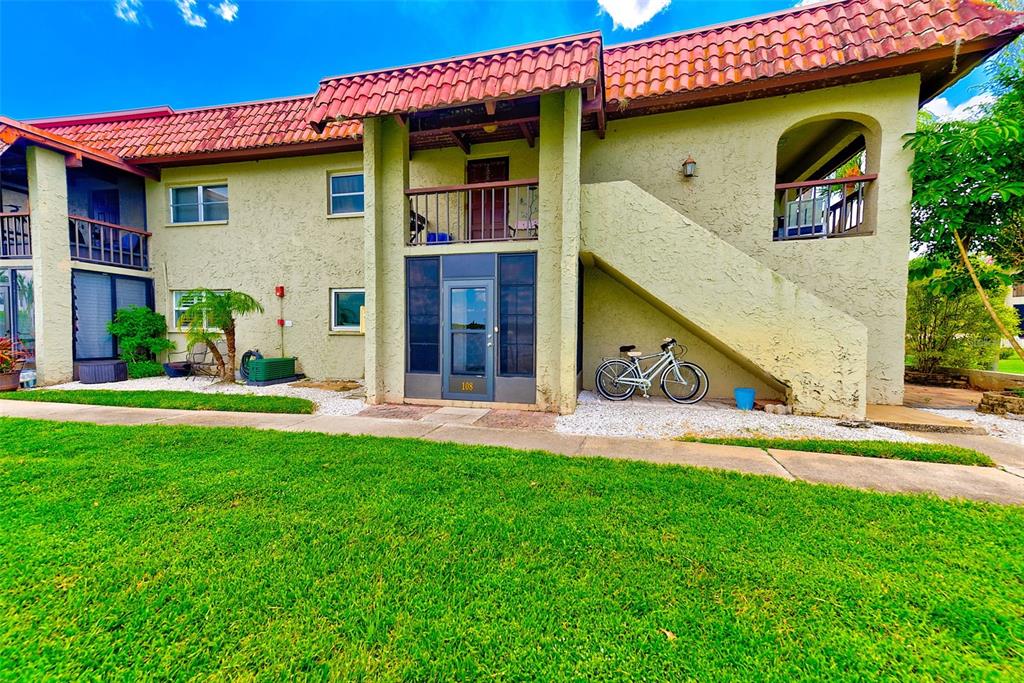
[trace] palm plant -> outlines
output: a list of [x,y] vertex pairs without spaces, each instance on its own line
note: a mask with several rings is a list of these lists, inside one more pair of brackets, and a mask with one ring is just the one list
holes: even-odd
[[[204,288],[190,290],[186,296],[190,303],[179,318],[179,328],[185,329],[187,345],[189,350],[198,343],[204,343],[211,351],[217,364],[219,374],[224,381],[234,381],[236,362],[236,317],[263,312],[263,307],[255,298],[242,292],[232,291],[216,291]],[[225,340],[227,359],[216,346],[222,335]]]

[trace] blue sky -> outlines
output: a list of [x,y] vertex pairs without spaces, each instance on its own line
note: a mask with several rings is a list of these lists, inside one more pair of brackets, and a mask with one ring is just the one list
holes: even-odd
[[[364,0],[355,2],[296,0],[287,3],[264,0],[84,0],[76,2],[0,0],[0,114],[25,119],[166,104],[178,108],[235,102],[313,92],[321,77],[374,68],[400,65],[596,29],[602,30],[607,45],[783,9],[796,0],[725,1],[657,0],[477,0]],[[980,70],[945,95],[951,108],[978,94],[976,87],[984,78]],[[641,24],[634,31],[620,25]]]

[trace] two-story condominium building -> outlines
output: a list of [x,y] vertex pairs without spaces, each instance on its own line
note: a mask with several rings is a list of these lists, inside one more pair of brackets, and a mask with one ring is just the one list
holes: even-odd
[[745,385],[809,414],[863,416],[866,404],[902,401],[904,311],[911,190],[903,135],[914,131],[917,109],[1024,30],[1023,16],[972,0],[843,0],[627,44],[606,46],[596,32],[410,66],[325,78],[313,95],[177,111],[165,107],[27,122],[0,119],[2,176],[0,252],[0,335],[13,333],[33,348],[39,384],[69,381],[78,361],[115,357],[117,349],[105,326],[119,307],[145,304],[164,314],[173,329],[191,288],[238,289],[258,297],[267,313],[240,321],[239,346],[295,356],[308,377],[364,378],[369,402],[485,402],[571,412],[581,388],[591,388],[596,365],[625,343],[653,349],[664,336],[678,337],[709,374],[712,397]]

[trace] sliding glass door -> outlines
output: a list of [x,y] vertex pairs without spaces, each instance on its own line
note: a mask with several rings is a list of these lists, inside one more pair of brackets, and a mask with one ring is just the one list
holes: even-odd
[[107,325],[113,318],[117,310],[138,306],[153,308],[152,282],[148,279],[79,270],[75,270],[72,277],[74,310],[74,360],[91,360],[115,358],[118,352],[116,342],[107,330]]

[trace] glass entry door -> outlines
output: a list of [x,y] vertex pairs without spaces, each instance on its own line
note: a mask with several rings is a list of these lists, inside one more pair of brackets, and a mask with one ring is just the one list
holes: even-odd
[[442,397],[449,399],[493,401],[494,379],[494,330],[493,281],[489,280],[445,282],[444,288],[443,385]]

